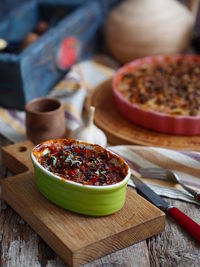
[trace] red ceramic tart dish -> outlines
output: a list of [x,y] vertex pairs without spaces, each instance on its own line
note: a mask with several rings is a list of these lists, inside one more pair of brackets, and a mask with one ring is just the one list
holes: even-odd
[[[113,80],[113,91],[116,104],[120,112],[127,118],[140,126],[160,132],[178,135],[200,135],[200,57],[195,55],[173,55],[171,56],[157,56],[138,59],[125,65],[118,70]],[[127,83],[123,86],[124,81]]]

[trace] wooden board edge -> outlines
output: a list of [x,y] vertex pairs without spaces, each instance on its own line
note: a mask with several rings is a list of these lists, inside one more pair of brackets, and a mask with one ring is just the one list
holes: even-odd
[[27,162],[23,160],[24,154],[25,153],[27,154],[28,152],[28,156],[30,159],[30,152],[33,146],[34,146],[32,142],[28,140],[24,141],[23,141],[16,144],[7,145],[2,147],[2,165],[9,169],[12,172],[16,174],[21,173],[26,171],[30,168],[32,168],[31,160],[29,165]]
[[[1,181],[2,189],[2,196],[5,201],[22,217],[39,236],[58,254],[69,266],[73,267],[73,252],[72,252],[69,247],[67,251],[67,245],[65,244],[56,237],[55,236],[52,232],[48,230],[48,228],[38,217],[36,218],[35,214],[31,211],[30,207],[27,206],[23,204],[22,206],[19,196],[15,197],[15,191],[10,188],[9,187],[9,182],[5,179]],[[12,176],[11,179],[17,179],[17,176]],[[40,220],[40,225],[36,225],[38,220]],[[27,172],[24,175],[24,173],[19,176],[26,175],[27,177]],[[31,212],[31,216],[30,218],[30,214]]]
[[15,174],[26,172],[28,169],[21,161],[15,158],[15,156],[11,155],[6,149],[5,151],[2,147],[2,165],[7,168],[9,169],[9,171],[13,172]]
[[[71,266],[78,266],[81,264],[87,263],[93,260],[105,255],[121,249],[145,239],[150,237],[164,230],[165,222],[165,213],[159,212],[158,216],[143,223],[134,227],[130,227],[128,230],[118,233],[112,235],[112,236],[91,244],[76,251],[70,250],[70,248],[55,236],[54,233],[50,232],[48,228],[31,210],[27,202],[27,206],[21,203],[19,195],[16,199],[15,189],[14,191],[10,186],[10,184],[13,180],[18,179],[18,176],[22,177],[24,175],[27,177],[27,171],[25,174],[19,174],[15,176],[2,180],[2,196],[13,209],[31,226],[34,231],[40,235],[43,240],[66,262]],[[143,226],[145,226],[146,232],[144,232]],[[156,231],[154,228],[156,225]]]
[[29,148],[34,146],[34,144],[29,140],[26,140],[16,143],[3,146],[2,149],[3,150],[8,152],[12,150],[12,148],[15,148],[16,146],[19,147],[25,147],[23,146],[29,147]]
[[[93,244],[78,250],[73,253],[73,266],[79,266],[83,264],[87,263],[93,260],[117,251],[144,240],[160,233],[164,231],[165,227],[165,219],[166,217],[164,213],[159,216],[153,219],[140,224],[135,227],[129,228],[129,229],[113,235],[104,239]],[[144,227],[145,226],[146,231],[144,234]],[[153,229],[156,225],[156,231]],[[93,255],[95,251],[95,257]]]

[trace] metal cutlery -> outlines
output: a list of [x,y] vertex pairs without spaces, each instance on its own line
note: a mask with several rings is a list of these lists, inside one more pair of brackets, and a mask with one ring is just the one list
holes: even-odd
[[131,179],[132,179],[135,185],[138,192],[149,201],[170,216],[183,228],[197,241],[200,242],[200,225],[198,224],[176,207],[172,206],[158,195],[149,187],[138,178],[136,176],[132,175],[131,174]]
[[176,172],[175,171],[162,168],[140,168],[139,172],[140,172],[141,177],[148,178],[159,179],[163,180],[167,180],[172,183],[179,184],[187,191],[192,195],[193,195],[195,199],[199,202],[200,202],[200,192],[197,191],[184,184],[180,179]]

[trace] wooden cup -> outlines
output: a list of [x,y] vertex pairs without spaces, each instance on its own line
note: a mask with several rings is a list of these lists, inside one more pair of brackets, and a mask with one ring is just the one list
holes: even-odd
[[65,120],[64,109],[60,101],[56,99],[50,98],[37,98],[27,103],[25,107],[26,115],[26,135],[33,143],[37,144],[48,139],[61,138],[66,136]]

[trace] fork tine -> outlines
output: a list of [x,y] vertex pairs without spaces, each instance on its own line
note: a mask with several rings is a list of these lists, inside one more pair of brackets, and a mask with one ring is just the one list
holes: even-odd
[[167,172],[167,170],[160,168],[140,168],[139,170],[140,172],[153,173],[166,174]]
[[152,173],[141,173],[140,172],[141,176],[146,177],[162,177],[166,178],[168,176],[166,174]]
[[165,175],[151,174],[141,174],[141,177],[145,178],[149,178],[162,179],[166,180],[167,178],[167,176]]
[[146,171],[148,171],[153,172],[151,171],[160,172],[166,172],[167,170],[163,168],[158,168],[154,167],[146,168],[141,167],[139,170]]
[[151,178],[159,177],[160,178],[166,178],[168,173],[167,174],[167,170],[159,168],[140,168],[140,170],[139,171],[142,176],[145,177],[145,176]]

